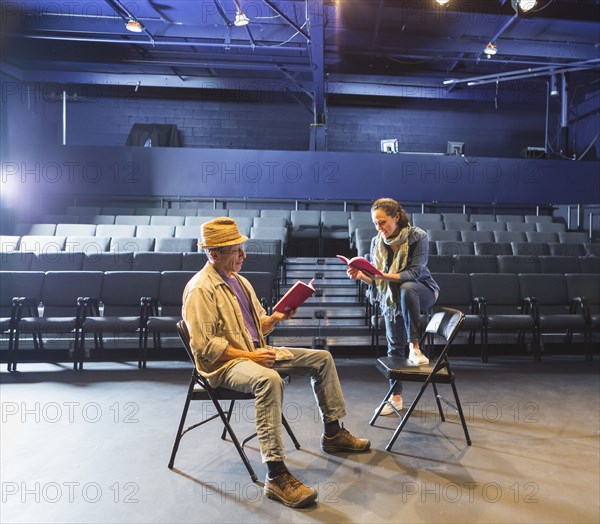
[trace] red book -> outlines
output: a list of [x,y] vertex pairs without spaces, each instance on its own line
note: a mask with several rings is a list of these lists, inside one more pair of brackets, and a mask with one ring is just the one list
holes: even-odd
[[313,278],[308,284],[298,281],[287,291],[274,307],[274,311],[285,313],[291,310],[295,309],[303,303],[315,293],[314,282]]
[[381,276],[383,273],[370,263],[366,258],[359,256],[349,259],[341,255],[336,255],[341,261],[350,267],[363,271],[371,275]]

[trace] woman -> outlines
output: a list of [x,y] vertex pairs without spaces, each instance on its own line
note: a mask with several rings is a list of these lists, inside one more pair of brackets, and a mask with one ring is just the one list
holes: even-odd
[[[359,279],[370,285],[375,284],[376,294],[385,323],[388,356],[404,356],[405,332],[408,336],[409,346],[409,360],[416,365],[423,365],[430,362],[421,351],[419,343],[420,335],[420,312],[432,308],[439,294],[439,287],[432,277],[427,267],[429,248],[427,233],[421,229],[410,225],[408,215],[398,202],[390,198],[382,198],[375,201],[371,209],[372,220],[379,234],[372,240],[370,253],[371,261],[384,275],[376,276],[350,267],[346,272],[353,281]],[[382,410],[381,415],[388,415],[394,413],[391,403],[397,411],[402,410],[402,384],[398,383],[389,400]]]

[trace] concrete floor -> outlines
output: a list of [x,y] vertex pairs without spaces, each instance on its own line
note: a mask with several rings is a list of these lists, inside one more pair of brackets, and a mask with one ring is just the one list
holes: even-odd
[[[144,372],[131,363],[89,363],[84,371],[74,372],[69,365],[21,364],[17,374],[0,373],[2,414],[1,449],[2,523],[68,523],[351,522],[374,523],[392,522],[597,523],[600,519],[599,367],[597,358],[591,365],[581,357],[551,356],[537,364],[526,358],[495,358],[486,365],[473,358],[454,358],[458,387],[474,445],[467,447],[462,430],[453,412],[445,424],[438,421],[432,394],[427,395],[389,454],[384,450],[397,418],[382,417],[374,428],[367,424],[386,387],[371,358],[336,358],[350,414],[344,422],[352,432],[372,439],[371,453],[346,457],[323,454],[319,448],[321,425],[307,379],[293,378],[286,390],[286,415],[302,445],[301,451],[289,446],[288,466],[300,479],[319,490],[319,503],[306,509],[292,510],[263,497],[260,485],[252,483],[232,444],[219,440],[220,426],[214,422],[185,435],[172,472],[167,466],[190,375],[187,362],[151,362]],[[242,437],[252,431],[254,410],[248,403],[234,412],[235,426]],[[262,485],[266,468],[261,464],[255,440],[246,447]],[[191,413],[198,416],[211,410],[206,403],[196,403]],[[405,397],[416,390],[415,384],[406,384]]]

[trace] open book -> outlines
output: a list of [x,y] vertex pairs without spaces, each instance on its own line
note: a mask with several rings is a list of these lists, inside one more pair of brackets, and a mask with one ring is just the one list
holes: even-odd
[[374,266],[365,258],[361,256],[354,257],[351,259],[349,259],[344,256],[340,255],[336,255],[340,260],[350,267],[363,271],[371,275],[381,276],[383,273]]
[[273,310],[278,312],[285,313],[290,310],[295,309],[303,303],[315,293],[314,282],[313,278],[308,284],[298,281],[292,286],[274,306]]

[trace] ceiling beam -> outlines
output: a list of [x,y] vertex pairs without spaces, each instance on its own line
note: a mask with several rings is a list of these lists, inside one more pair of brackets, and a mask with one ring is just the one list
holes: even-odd
[[310,131],[310,150],[317,151],[326,151],[327,117],[325,89],[324,35],[324,29],[325,23],[322,0],[308,0],[307,4],[309,16],[310,39],[309,44],[311,64],[313,71],[313,120]]
[[[309,34],[300,26],[295,22],[288,17],[281,9],[268,0],[262,0],[268,6],[284,20],[299,33],[308,41],[310,40]],[[319,11],[322,12],[322,8],[319,7]],[[320,1],[319,4],[323,4]]]
[[[72,71],[22,70],[11,65],[0,63],[3,73],[24,84],[39,84],[39,89],[43,92],[50,91],[54,86],[59,92],[71,85],[80,89],[80,96],[102,97],[102,87],[106,86],[117,90],[117,95],[132,96],[137,85],[141,89],[148,87],[170,89],[189,89],[248,92],[281,92],[287,96],[304,94],[306,89],[311,89],[315,93],[314,86],[296,81],[290,76],[284,79],[266,79],[262,77],[246,77],[242,78],[202,76],[191,77],[161,74],[150,75],[146,74],[82,73]],[[493,101],[494,93],[490,88],[484,87],[458,90],[448,93],[444,86],[431,86],[412,78],[370,77],[355,75],[332,75],[326,85],[326,95],[364,96],[373,97],[415,98],[454,101]],[[518,102],[519,91],[506,87],[503,92],[505,101]],[[540,97],[545,96],[545,85],[540,84]],[[18,92],[25,92],[32,87],[23,85]],[[528,89],[528,97],[535,96],[534,90]],[[325,131],[324,126],[315,126]],[[315,106],[313,101],[313,115]]]

